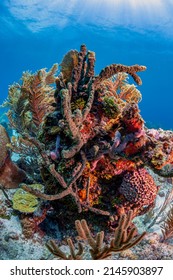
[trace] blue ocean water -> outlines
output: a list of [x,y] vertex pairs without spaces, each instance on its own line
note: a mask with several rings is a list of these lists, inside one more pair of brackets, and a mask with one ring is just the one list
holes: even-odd
[[[96,52],[96,74],[98,74],[102,68],[112,63],[120,63],[128,65],[138,64],[147,66],[147,70],[139,74],[143,81],[143,85],[139,87],[143,97],[142,101],[139,105],[141,110],[141,114],[149,127],[161,127],[165,129],[173,129],[173,121],[172,106],[173,102],[172,81],[173,49],[173,21],[172,17],[173,9],[173,1],[153,0],[148,1],[146,0],[137,1],[124,0],[120,1],[112,0],[90,0],[82,1],[76,0],[62,1],[56,0],[52,1],[38,0],[25,1],[19,0],[5,0],[0,2],[0,104],[7,98],[8,90],[8,86],[14,82],[19,82],[21,76],[23,71],[29,70],[33,72],[41,68],[49,68],[55,63],[60,63],[65,53],[71,49],[75,49],[79,50],[81,44],[85,43],[88,49]],[[4,110],[1,109],[1,116]]]

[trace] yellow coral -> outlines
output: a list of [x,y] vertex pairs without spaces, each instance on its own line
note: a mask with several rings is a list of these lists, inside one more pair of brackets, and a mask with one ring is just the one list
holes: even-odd
[[[21,212],[28,213],[33,213],[37,208],[39,203],[37,197],[29,193],[24,191],[23,189],[19,188],[15,193],[12,200],[13,204],[13,209],[17,210]],[[33,184],[29,186],[35,189],[40,190],[44,189],[43,188],[43,185],[39,184]]]

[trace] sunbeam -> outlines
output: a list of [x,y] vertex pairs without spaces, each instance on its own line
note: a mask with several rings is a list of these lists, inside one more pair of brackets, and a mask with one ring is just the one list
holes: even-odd
[[172,34],[173,18],[172,19],[173,0],[164,1],[164,0],[109,0],[88,0],[84,1],[74,0],[69,0],[67,6],[67,1],[63,0],[53,0],[47,3],[47,0],[28,0],[24,2],[23,0],[9,0],[5,2],[11,15],[18,20],[20,20],[33,32],[38,32],[43,29],[48,27],[63,28],[70,23],[72,25],[81,24],[103,27],[110,28],[114,28],[118,26],[122,26],[135,29],[135,30],[140,32],[141,29],[146,30],[157,30],[160,32],[167,34]]

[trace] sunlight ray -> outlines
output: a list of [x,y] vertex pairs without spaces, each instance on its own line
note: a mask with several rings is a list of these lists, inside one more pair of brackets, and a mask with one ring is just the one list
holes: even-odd
[[46,0],[9,0],[5,2],[10,13],[17,19],[22,21],[32,32],[37,32],[44,28],[54,26],[52,27],[63,28],[70,23],[73,25],[78,24],[92,25],[101,27],[112,28],[119,26],[128,27],[129,28],[133,27],[137,32],[141,30],[154,30],[158,29],[158,32],[172,34],[173,30],[173,20],[172,16],[173,4],[173,0],[163,1],[165,0],[88,0],[84,1],[74,0],[69,0],[67,5],[67,0],[51,0],[48,5]]

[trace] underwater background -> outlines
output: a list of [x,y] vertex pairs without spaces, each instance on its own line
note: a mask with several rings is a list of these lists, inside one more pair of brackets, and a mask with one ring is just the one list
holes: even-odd
[[46,1],[34,0],[29,1],[15,0],[3,0],[0,4],[0,59],[1,63],[0,70],[0,104],[7,98],[8,86],[14,82],[18,82],[22,75],[23,71],[29,70],[33,72],[41,68],[50,68],[53,63],[60,63],[64,54],[70,49],[77,49],[81,44],[85,43],[89,49],[93,50],[97,54],[96,59],[96,75],[104,67],[112,63],[121,63],[127,65],[138,64],[147,66],[147,70],[142,75],[143,85],[139,88],[143,96],[143,100],[139,105],[141,110],[141,114],[149,126],[159,128],[168,129],[172,129],[173,125],[172,104],[173,99],[172,90],[173,38],[173,0],[152,0],[148,1],[144,0],[139,1],[131,0],[94,0],[81,1],[77,0],[71,0],[67,1],[63,0]]
[[50,1],[40,0],[5,0],[0,2],[0,104],[4,104],[0,108],[0,259],[79,259],[173,259],[173,120],[172,109],[173,17],[173,1],[153,0],[106,0],[68,0],[54,0]]

